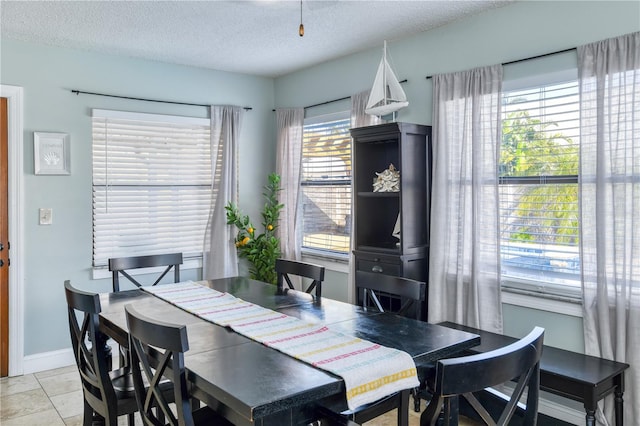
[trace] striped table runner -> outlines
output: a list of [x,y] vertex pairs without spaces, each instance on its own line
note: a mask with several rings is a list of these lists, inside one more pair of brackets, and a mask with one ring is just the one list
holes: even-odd
[[182,309],[213,323],[230,328],[245,336],[302,361],[342,377],[345,383],[347,404],[350,410],[399,391],[419,386],[414,362],[409,354],[395,349],[389,348],[332,330],[324,324],[312,324],[301,320],[245,301],[227,293],[222,293],[207,287],[191,282],[184,282],[143,288],[144,290]]

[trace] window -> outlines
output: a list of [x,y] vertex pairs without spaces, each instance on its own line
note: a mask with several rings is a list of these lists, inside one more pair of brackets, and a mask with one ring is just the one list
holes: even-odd
[[351,155],[350,120],[348,113],[324,116],[311,120],[305,120],[303,137],[300,205],[303,221],[302,250],[328,255],[345,255],[349,253],[351,218]]
[[174,252],[182,252],[185,259],[201,257],[204,232],[208,218],[211,196],[210,124],[208,119],[100,110],[93,110],[93,266],[97,268],[106,267],[108,258]]
[[578,296],[580,289],[580,278],[578,192],[579,132],[578,80],[572,80],[503,91],[502,140],[499,168],[500,196],[501,256],[503,287],[568,296]]

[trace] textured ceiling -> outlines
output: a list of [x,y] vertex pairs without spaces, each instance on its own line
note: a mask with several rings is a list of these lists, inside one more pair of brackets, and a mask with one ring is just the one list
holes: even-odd
[[228,71],[271,77],[282,75],[326,61],[382,45],[384,39],[390,41],[428,30],[467,16],[507,4],[513,0],[385,1],[335,1],[303,0],[302,17],[305,29],[305,36],[299,38],[300,2],[279,0],[245,1],[14,1],[0,0],[0,32],[3,37],[25,41]]

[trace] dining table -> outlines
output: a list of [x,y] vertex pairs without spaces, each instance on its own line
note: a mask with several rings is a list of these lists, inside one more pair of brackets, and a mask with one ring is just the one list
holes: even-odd
[[[306,425],[318,419],[319,406],[339,411],[346,409],[345,384],[341,377],[320,369],[242,335],[230,329],[205,320],[143,290],[137,289],[101,294],[100,330],[120,345],[128,348],[128,332],[124,306],[132,303],[140,313],[157,320],[186,326],[189,346],[184,358],[190,390],[194,397],[216,410],[235,425]],[[230,294],[245,301],[312,323],[323,323],[333,330],[408,353],[413,359],[418,370],[440,359],[453,356],[481,343],[478,335],[400,316],[391,313],[368,310],[359,306],[294,290],[284,291],[273,285],[243,277],[198,281],[197,284]],[[408,413],[398,423],[408,424]]]

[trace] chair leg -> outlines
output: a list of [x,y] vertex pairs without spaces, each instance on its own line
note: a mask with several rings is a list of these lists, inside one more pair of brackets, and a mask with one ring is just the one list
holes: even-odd
[[129,354],[127,348],[120,346],[119,347],[119,368],[121,368],[128,367],[129,363]]
[[94,413],[92,407],[88,404],[86,400],[84,401],[83,420],[83,426],[91,426],[93,422],[93,417]]
[[411,394],[413,398],[414,406],[414,411],[418,413],[419,412],[420,412],[421,403],[419,393],[420,393],[420,389],[419,388],[415,388],[411,390]]

